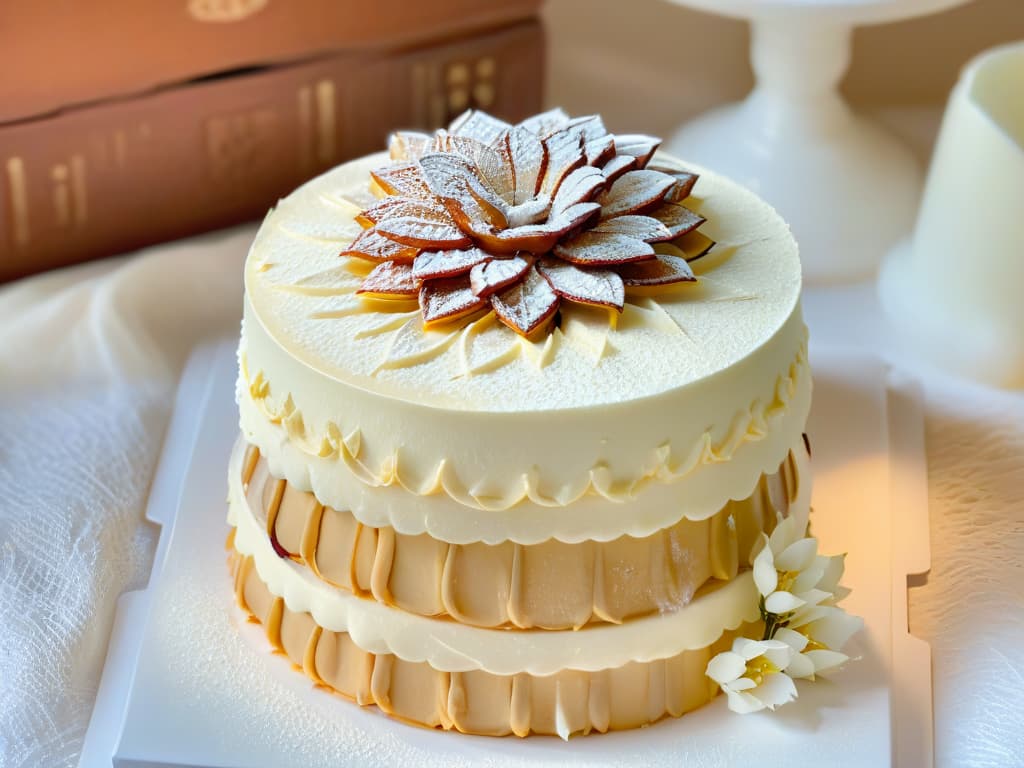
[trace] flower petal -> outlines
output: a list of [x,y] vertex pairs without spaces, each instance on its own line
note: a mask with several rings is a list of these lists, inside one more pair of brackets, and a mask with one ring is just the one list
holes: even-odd
[[501,134],[511,128],[511,125],[482,111],[470,109],[455,118],[449,125],[448,132],[457,136],[471,137],[485,144],[490,144]]
[[620,311],[623,309],[625,294],[621,277],[614,271],[602,269],[582,269],[559,259],[545,258],[538,265],[538,269],[558,296],[580,303],[613,307]]
[[765,610],[772,613],[781,615],[792,611],[804,605],[805,601],[790,593],[785,591],[776,591],[765,597]]
[[639,134],[624,134],[615,136],[615,150],[618,155],[631,155],[637,159],[637,166],[641,168],[645,167],[661,143],[661,139],[655,137]]
[[599,232],[589,230],[580,233],[554,246],[554,253],[558,258],[577,264],[591,266],[617,265],[653,259],[655,255],[653,248],[643,241],[622,234]]
[[776,568],[781,571],[801,571],[809,567],[813,562],[817,554],[817,542],[815,538],[808,537],[799,539],[786,546],[775,558]]
[[387,238],[404,245],[427,249],[456,249],[471,245],[472,241],[454,223],[450,224],[412,217],[387,218],[376,225],[377,232]]
[[786,669],[786,674],[794,679],[814,679],[817,670],[814,661],[805,654],[795,653]]
[[382,236],[372,227],[360,233],[345,250],[341,252],[340,256],[350,256],[380,262],[392,261],[402,263],[411,263],[420,252],[418,248],[401,244]]
[[431,200],[433,196],[419,164],[415,162],[398,163],[376,169],[371,171],[371,176],[378,186],[389,195],[398,195],[403,197],[427,200]]
[[427,280],[454,276],[467,273],[476,265],[492,257],[480,248],[470,248],[462,250],[448,250],[424,251],[418,255],[413,263],[413,275],[420,279]]
[[487,306],[487,300],[475,295],[471,289],[468,276],[463,276],[425,281],[419,291],[419,301],[424,322],[428,326],[435,323],[452,320],[464,316]]
[[512,286],[490,297],[491,303],[499,319],[515,331],[526,337],[539,327],[553,315],[559,306],[559,299],[545,279],[533,268],[528,271],[524,279]]
[[608,232],[622,234],[651,243],[671,238],[671,232],[663,223],[652,217],[643,215],[625,215],[601,221],[590,231],[601,232]]
[[787,644],[797,654],[802,653],[809,641],[807,637],[801,633],[785,627],[780,627],[775,631],[774,638]]
[[823,569],[823,575],[817,586],[821,589],[835,593],[845,569],[845,554],[827,557],[825,556],[819,556],[819,560],[822,561]]
[[728,705],[729,709],[738,714],[747,714],[763,710],[766,705],[758,698],[746,692],[735,692],[726,690]]
[[533,263],[533,259],[516,256],[511,258],[487,260],[473,267],[470,273],[470,285],[474,294],[480,297],[486,297],[514,283],[522,278]]
[[778,584],[778,573],[774,564],[771,548],[767,544],[767,536],[762,533],[760,538],[766,543],[753,561],[753,574],[754,580],[760,594],[765,597],[775,592]]
[[836,651],[823,649],[821,650],[813,650],[803,654],[813,665],[815,673],[826,673],[837,669],[849,661],[849,657],[845,654]]
[[664,203],[659,207],[646,214],[664,224],[669,233],[665,240],[677,238],[694,230],[706,221],[704,217],[689,209],[684,206],[672,203]]
[[735,680],[743,675],[746,669],[746,659],[739,655],[730,651],[725,651],[718,654],[709,661],[706,670],[706,675],[715,682],[721,685]]
[[756,690],[755,696],[769,709],[773,709],[795,699],[797,695],[796,687],[792,679],[784,673],[766,675],[763,682]]
[[622,215],[642,212],[660,204],[665,194],[675,183],[672,177],[655,171],[645,170],[633,170],[625,173],[615,181],[602,198],[602,219]]
[[591,201],[598,192],[604,187],[606,180],[600,169],[588,165],[577,168],[568,174],[560,186],[551,204],[551,215],[557,215],[575,204]]
[[418,280],[412,276],[412,265],[386,261],[379,264],[365,277],[356,293],[361,294],[371,294],[381,296],[414,296],[418,293],[420,285]]
[[653,259],[639,263],[625,265],[617,269],[627,287],[663,286],[675,283],[690,282],[696,282],[696,278],[692,270],[684,259],[675,256],[664,254],[656,254]]

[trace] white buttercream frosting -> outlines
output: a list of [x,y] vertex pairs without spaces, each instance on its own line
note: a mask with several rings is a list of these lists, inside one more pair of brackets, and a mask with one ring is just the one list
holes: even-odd
[[[415,309],[403,313],[354,295],[359,279],[338,252],[360,230],[353,217],[367,198],[368,171],[386,160],[379,154],[343,165],[300,188],[266,218],[247,261],[245,319],[240,350],[239,401],[243,433],[290,482],[374,525],[390,524],[402,532],[428,532],[448,541],[613,538],[624,533],[643,536],[686,515],[709,516],[728,499],[747,496],[760,474],[776,468],[804,426],[810,396],[805,330],[799,308],[800,269],[796,246],[785,224],[767,204],[730,182],[704,170],[689,203],[709,220],[702,230],[719,242],[712,254],[694,263],[700,283],[630,300],[623,315],[566,303],[560,328],[540,342],[525,341],[489,317],[447,330],[423,331]],[[469,517],[452,515],[447,498],[490,514]],[[408,510],[420,504],[419,520]]]
[[359,648],[377,654],[390,653],[405,661],[426,662],[436,670],[454,672],[481,670],[500,675],[512,675],[524,672],[535,675],[550,675],[564,669],[591,671],[621,667],[625,664],[669,658],[685,650],[704,648],[716,640],[722,632],[758,618],[758,594],[749,571],[718,588],[706,591],[680,610],[614,625],[596,625],[577,630],[511,630],[478,628],[453,621],[423,617],[341,591],[317,579],[308,568],[277,555],[266,533],[266,520],[260,520],[245,500],[236,457],[229,475],[229,522],[235,526],[234,547],[242,554],[252,556],[259,576],[272,594],[283,599],[289,610],[309,613],[318,625],[330,631],[346,632]]

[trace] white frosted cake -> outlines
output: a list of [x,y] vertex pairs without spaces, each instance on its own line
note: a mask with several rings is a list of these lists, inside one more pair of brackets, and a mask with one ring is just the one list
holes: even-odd
[[797,249],[786,225],[769,206],[731,181],[655,153],[656,139],[607,134],[599,118],[570,119],[557,109],[513,127],[476,111],[434,135],[397,133],[389,151],[344,164],[298,189],[268,214],[247,258],[238,397],[242,433],[229,469],[232,562],[238,603],[265,627],[267,638],[314,681],[355,701],[421,725],[487,735],[573,734],[641,726],[700,707],[724,687],[736,709],[775,706],[789,694],[788,660],[838,652],[811,632],[823,615],[801,618],[800,610],[833,611],[839,563],[787,545],[803,540],[809,514],[809,449],[803,434],[811,397]]

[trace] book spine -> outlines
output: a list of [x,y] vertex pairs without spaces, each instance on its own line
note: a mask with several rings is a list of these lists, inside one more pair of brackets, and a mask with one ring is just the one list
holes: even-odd
[[393,52],[505,26],[537,16],[541,0],[432,0],[428,2],[366,2],[362,0],[145,0],[104,0],[101,9],[89,2],[60,3],[60,13],[49,3],[32,0],[4,0],[0,5],[0,70],[10,76],[0,77],[0,123],[33,118],[77,105],[140,94],[161,87],[244,68],[275,66],[342,52]]
[[189,85],[144,97],[74,110],[54,117],[0,127],[0,280],[138,247],[255,218],[301,182],[345,160],[384,148],[388,132],[397,128],[435,129],[468,107],[482,108],[514,122],[540,109],[543,68],[543,36],[539,21],[530,21],[474,37],[392,55],[366,56],[347,54],[300,65]]

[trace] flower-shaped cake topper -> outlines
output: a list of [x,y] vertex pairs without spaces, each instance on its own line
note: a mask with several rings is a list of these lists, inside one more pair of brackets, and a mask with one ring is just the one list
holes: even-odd
[[[560,110],[552,110],[513,126],[484,113],[470,110],[437,134],[399,133],[392,137],[390,151],[393,163],[371,173],[382,198],[356,218],[365,229],[342,254],[376,262],[358,292],[381,298],[418,298],[425,326],[453,320],[491,307],[504,324],[526,337],[546,327],[563,300],[622,310],[628,288],[655,287],[697,281],[685,258],[656,250],[653,244],[675,240],[695,230],[705,219],[682,204],[698,177],[685,171],[646,167],[660,140],[645,135],[609,135],[598,115],[572,119]],[[695,259],[714,245],[708,242]]]

